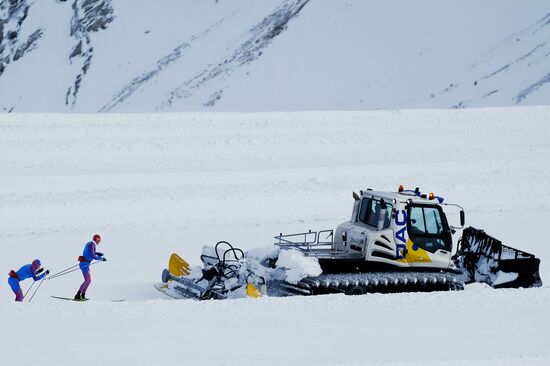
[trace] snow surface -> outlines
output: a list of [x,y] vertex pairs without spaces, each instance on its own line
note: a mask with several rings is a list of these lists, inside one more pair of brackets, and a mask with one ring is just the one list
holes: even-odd
[[[461,292],[350,296],[335,295],[312,297],[245,299],[200,302],[171,300],[154,288],[173,251],[197,266],[202,247],[224,239],[245,250],[269,245],[277,234],[332,228],[349,219],[353,204],[352,191],[369,188],[394,191],[400,183],[433,192],[465,207],[467,224],[482,228],[490,235],[541,258],[541,278],[547,284],[550,277],[550,248],[546,240],[550,205],[550,106],[484,109],[345,112],[133,114],[82,115],[40,114],[8,114],[0,116],[0,268],[6,276],[0,287],[0,365],[164,365],[169,364],[244,365],[549,365],[550,291],[547,285],[536,289],[496,290],[476,284]],[[82,280],[79,272],[45,282],[31,303],[15,303],[6,281],[9,270],[39,257],[46,268],[58,271],[75,264],[85,242],[97,231],[104,238],[99,248],[109,260],[92,268],[93,281],[87,295],[94,301],[80,303],[51,299],[50,295],[73,296]],[[125,302],[109,302],[124,297]]]
[[[0,93],[0,112],[132,112],[185,111],[364,110],[369,109],[474,107],[547,104],[550,97],[550,4],[543,0],[465,0],[459,1],[417,0],[374,1],[370,0],[218,0],[201,1],[185,0],[103,0],[41,1],[19,0],[20,4],[30,6],[14,45],[8,39],[8,33],[21,20],[0,7],[0,23],[6,23],[0,44]],[[15,60],[12,54],[36,32],[42,35],[23,56]],[[85,12],[86,7],[102,10]],[[82,53],[75,52],[80,41]],[[85,27],[99,23],[104,27]]]

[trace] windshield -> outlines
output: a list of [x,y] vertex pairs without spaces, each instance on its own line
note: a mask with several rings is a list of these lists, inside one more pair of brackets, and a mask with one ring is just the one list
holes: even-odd
[[[377,227],[381,209],[381,202],[379,199],[368,197],[362,199],[358,220],[368,225]],[[386,211],[384,219],[384,228],[389,227],[391,214],[393,207],[392,205],[386,202]]]

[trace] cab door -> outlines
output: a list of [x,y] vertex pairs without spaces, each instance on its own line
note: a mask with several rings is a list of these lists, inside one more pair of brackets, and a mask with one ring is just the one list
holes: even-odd
[[444,213],[440,206],[425,204],[412,203],[408,205],[408,218],[407,229],[409,237],[413,244],[412,249],[416,251],[420,249],[426,251],[431,259],[431,263],[411,263],[412,266],[423,267],[448,268],[450,261],[452,245],[452,239],[451,232]]

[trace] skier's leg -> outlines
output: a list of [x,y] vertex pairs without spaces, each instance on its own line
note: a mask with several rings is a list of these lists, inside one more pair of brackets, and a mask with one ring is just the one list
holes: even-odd
[[86,291],[91,282],[91,277],[89,269],[85,272],[83,271],[84,282],[82,284],[79,290],[80,292],[80,293],[84,294]]
[[16,298],[15,301],[22,302],[24,297],[23,293],[21,289],[19,289],[16,294]]
[[21,302],[22,301],[24,296],[22,291],[18,280],[10,277],[8,281],[9,284],[12,290],[16,296],[15,301]]

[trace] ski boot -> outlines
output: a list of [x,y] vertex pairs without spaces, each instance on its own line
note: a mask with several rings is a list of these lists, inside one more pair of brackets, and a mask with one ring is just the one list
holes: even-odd
[[75,301],[86,301],[87,299],[85,297],[85,293],[80,293],[82,292],[78,291],[74,298]]

